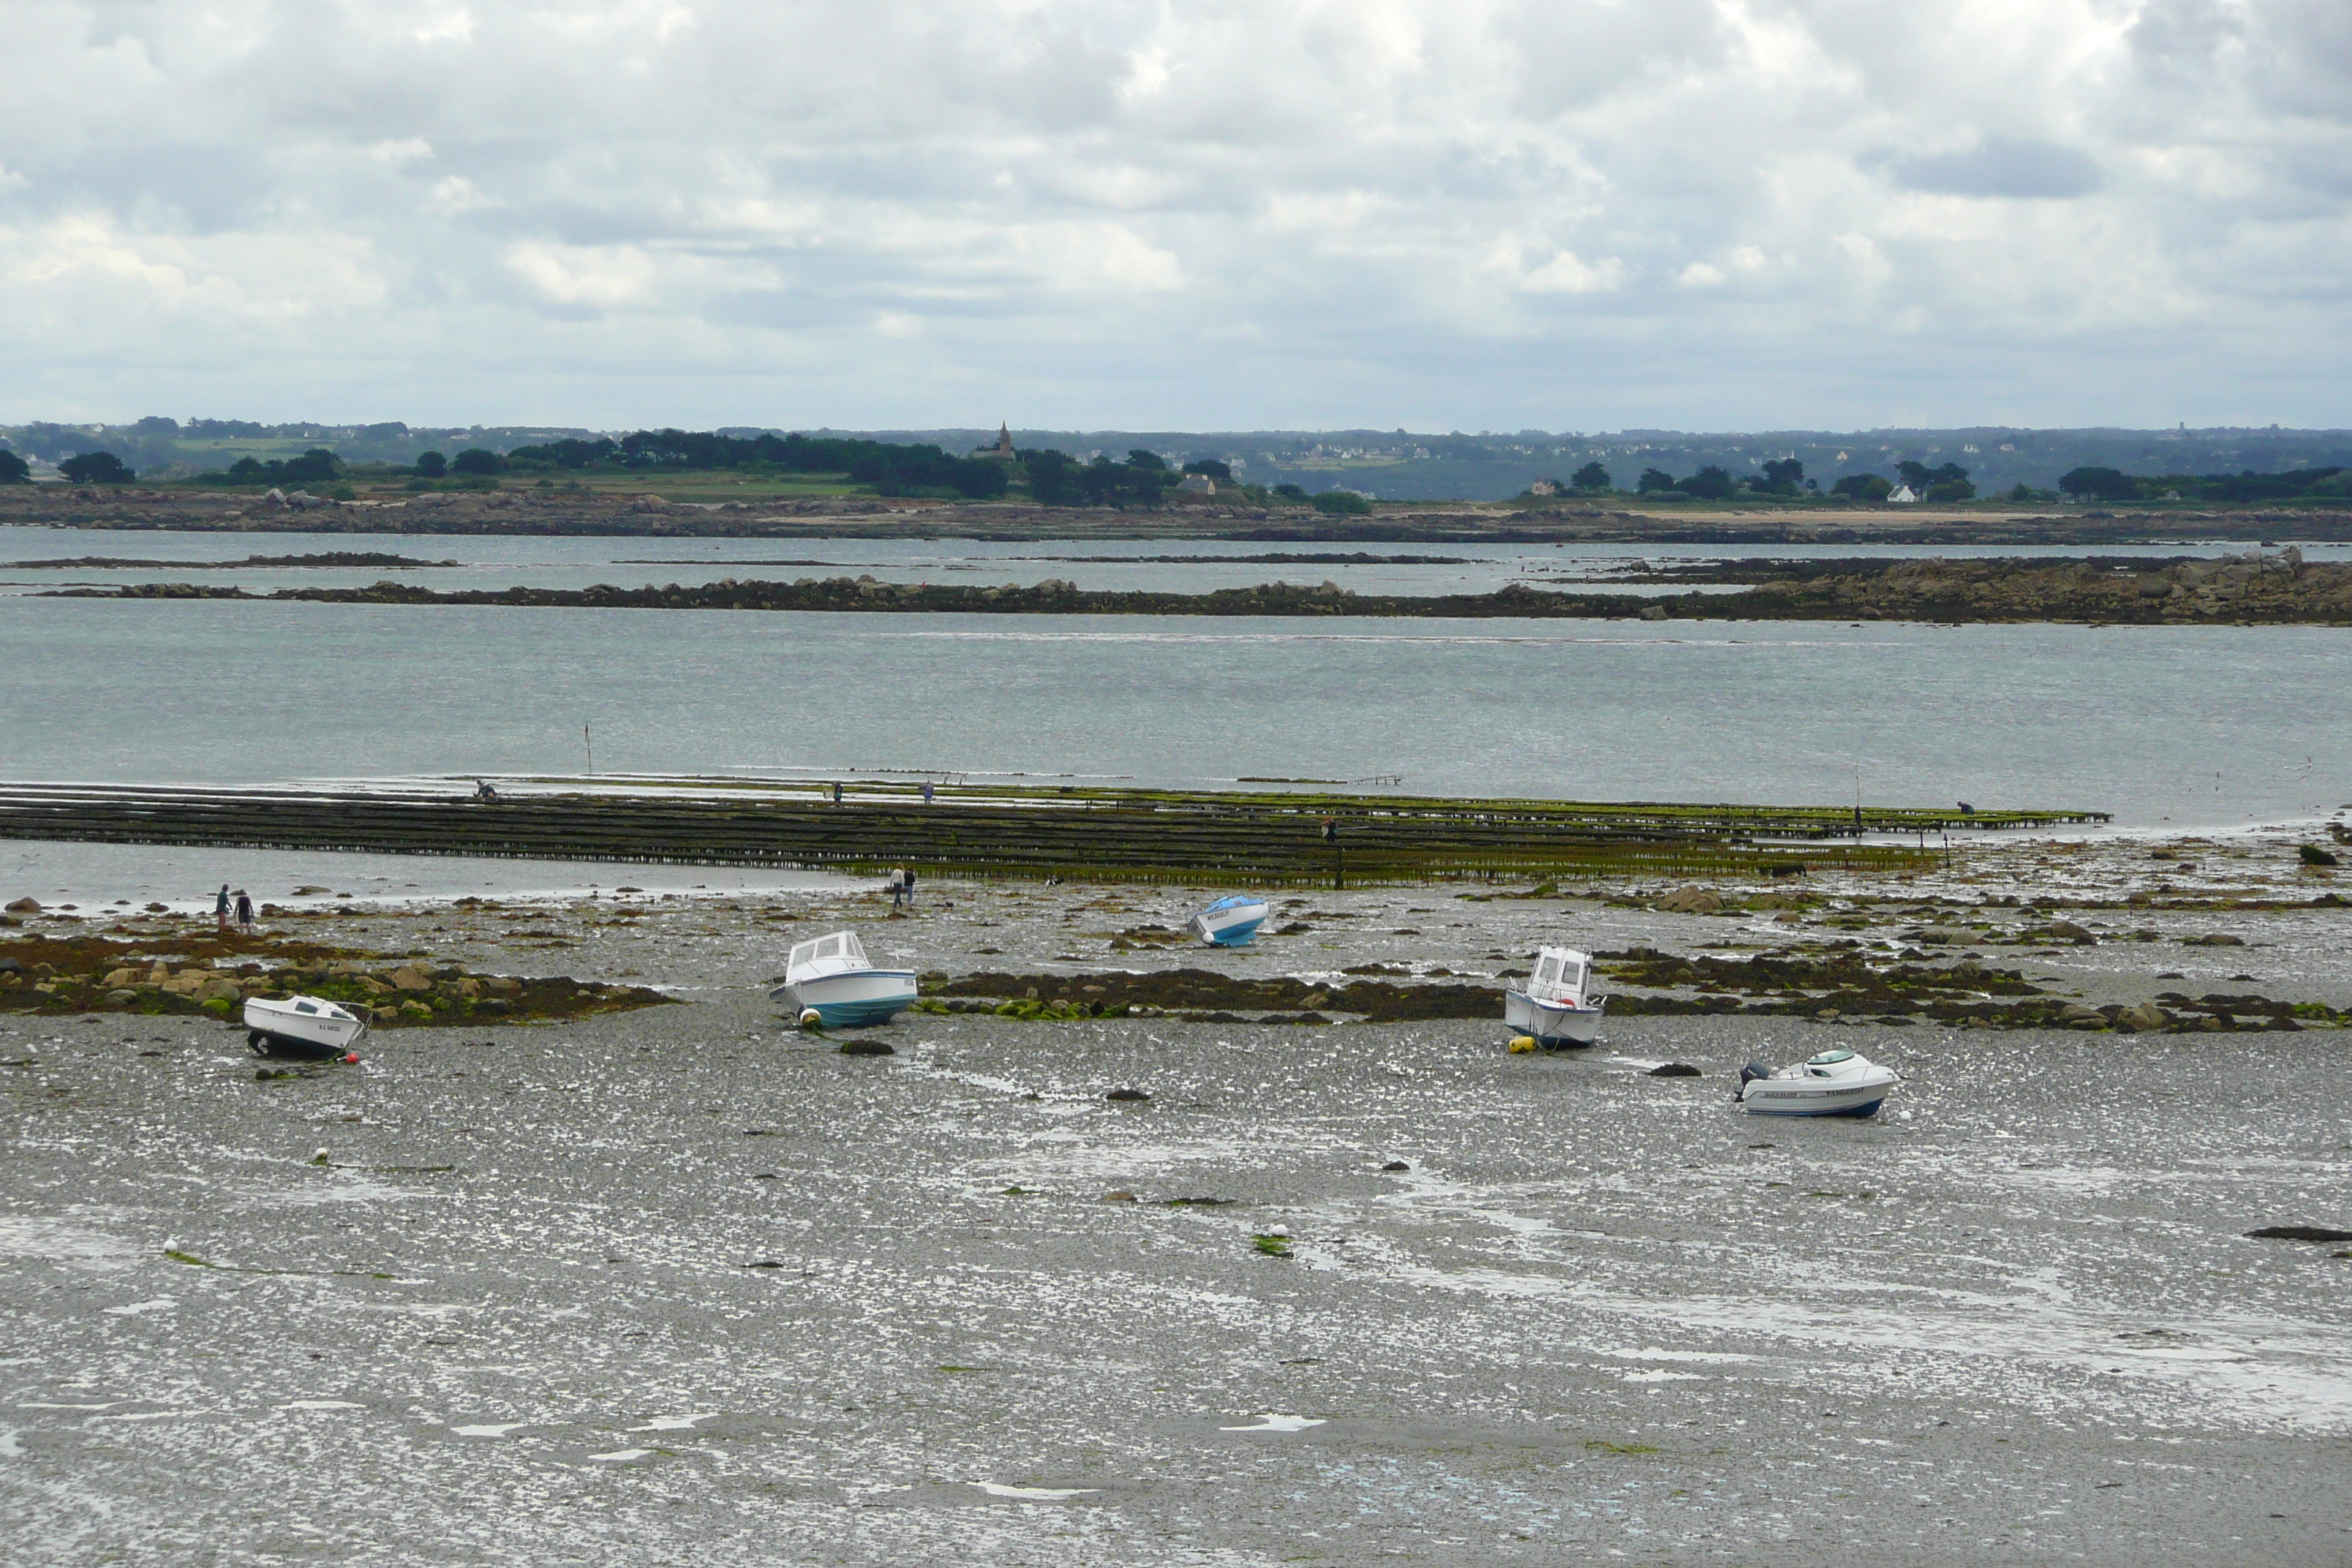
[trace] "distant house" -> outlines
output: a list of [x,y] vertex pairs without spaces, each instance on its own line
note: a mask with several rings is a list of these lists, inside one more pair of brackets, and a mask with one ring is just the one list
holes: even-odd
[[1906,483],[1896,487],[1886,498],[1888,504],[1916,504],[1921,498]]
[[1202,474],[1186,474],[1180,482],[1178,488],[1181,493],[1190,494],[1213,495],[1217,492],[1215,481],[1209,476]]
[[1529,487],[1529,493],[1536,496],[1544,497],[1556,496],[1561,493],[1561,487],[1553,480],[1547,479],[1538,479]]

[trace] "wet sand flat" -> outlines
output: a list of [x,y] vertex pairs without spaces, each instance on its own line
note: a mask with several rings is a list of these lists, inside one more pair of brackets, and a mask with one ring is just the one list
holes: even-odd
[[[2352,1551],[2352,1317],[2345,1246],[2246,1238],[2261,1226],[2342,1223],[2352,1204],[2339,1028],[2217,1036],[1880,1027],[1759,1016],[1623,1017],[1583,1055],[1511,1057],[1490,1023],[1297,1026],[1139,1017],[1031,1024],[982,1014],[907,1016],[867,1058],[789,1027],[763,994],[786,935],[855,918],[873,948],[953,972],[1204,963],[1236,975],[1322,973],[1380,960],[1490,972],[1536,936],[1698,948],[1771,923],[1602,905],[1461,901],[1424,889],[1320,894],[1283,918],[1314,928],[1240,953],[1109,952],[1108,935],[1180,908],[1184,890],[938,886],[904,922],[867,893],[680,901],[623,921],[607,900],[532,915],[527,942],[446,907],[320,916],[317,933],[535,970],[643,977],[688,1003],[544,1026],[384,1031],[357,1065],[262,1081],[228,1026],[184,1016],[0,1017],[9,1179],[0,1198],[0,1535],[24,1561],[1248,1563],[1284,1562],[2321,1563]],[[2340,911],[2129,915],[2164,937],[2002,957],[2096,998],[2144,995],[2160,964],[2195,966],[2194,991],[2247,964],[2278,994],[2338,994]],[[1727,1104],[1742,1060],[1784,1061],[1853,1045],[1907,1075],[1880,1121],[1765,1122]],[[2238,950],[2181,946],[2219,923],[2247,934]]]

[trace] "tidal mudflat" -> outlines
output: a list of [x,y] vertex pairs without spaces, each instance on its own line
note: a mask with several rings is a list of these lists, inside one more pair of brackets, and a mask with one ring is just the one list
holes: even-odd
[[[1166,944],[1186,889],[929,883],[911,919],[862,889],[330,909],[280,920],[307,942],[499,973],[657,986],[680,1004],[547,1022],[399,1026],[370,1040],[362,1063],[261,1079],[233,1026],[177,1011],[0,1015],[9,1179],[0,1195],[0,1537],[20,1561],[1272,1563],[1276,1562],[2310,1563],[2352,1552],[2352,1262],[2346,1245],[2248,1237],[2272,1225],[2352,1226],[2352,1137],[2341,1092],[2346,920],[2288,834],[2219,841],[1974,846],[1947,872],[1897,883],[1706,891],[1612,886],[1562,900],[1439,886],[1293,895],[1277,935],[1234,954]],[[1733,1011],[1622,1016],[1588,1054],[1516,1058],[1481,1018],[1310,1024],[1189,1010],[1039,1021],[978,1011],[907,1016],[868,1057],[791,1028],[764,997],[788,940],[840,923],[935,974],[1018,973],[1083,1001],[1090,975],[1187,967],[1245,981],[1492,984],[1539,940],[1685,958],[1838,950],[1892,966],[2003,968],[2087,1008],[2158,1005],[2162,1026],[1991,1027]],[[1831,1044],[1854,1046],[1907,1075],[1880,1121],[1766,1123],[1727,1104],[1741,1061],[1788,1061]],[[2260,995],[2289,1011],[2220,1010],[2165,1006],[2161,996]],[[0,941],[75,930],[46,910]]]

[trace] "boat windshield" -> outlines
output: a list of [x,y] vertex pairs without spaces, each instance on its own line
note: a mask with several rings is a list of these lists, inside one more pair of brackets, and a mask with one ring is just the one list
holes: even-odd
[[1855,1053],[1848,1048],[1834,1048],[1817,1055],[1809,1061],[1809,1066],[1828,1066],[1853,1059]]
[[317,1014],[320,1010],[318,1006],[309,1002],[296,1002],[295,1010],[299,1013],[313,1015]]
[[1245,895],[1236,895],[1221,900],[1209,906],[1206,912],[1214,912],[1248,906],[1259,901],[1253,897]]

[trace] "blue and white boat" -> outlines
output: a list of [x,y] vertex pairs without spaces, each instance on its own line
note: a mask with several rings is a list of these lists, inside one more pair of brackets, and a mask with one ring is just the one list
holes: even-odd
[[1754,1061],[1743,1068],[1734,1100],[1752,1115],[1866,1118],[1874,1114],[1901,1079],[1894,1069],[1874,1063],[1852,1050],[1841,1047],[1820,1052],[1801,1066],[1775,1072]]
[[1264,900],[1250,895],[1238,895],[1220,900],[1194,916],[1187,928],[1207,943],[1225,947],[1244,946],[1252,941],[1269,914],[1269,907]]
[[1526,988],[1505,991],[1504,1024],[1535,1039],[1544,1048],[1582,1047],[1592,1045],[1605,1010],[1606,997],[1590,993],[1591,958],[1587,952],[1563,948],[1541,948]]
[[772,1000],[790,1005],[802,1024],[841,1027],[886,1023],[916,1002],[918,991],[915,971],[877,969],[870,963],[856,935],[845,931],[797,944],[791,951],[785,984],[771,993]]

